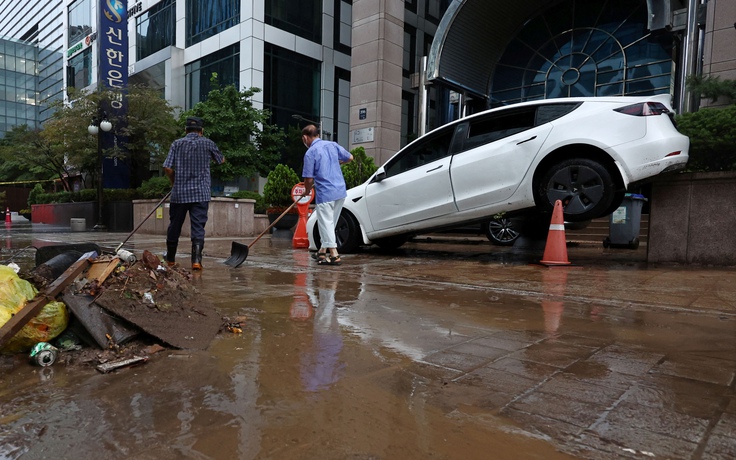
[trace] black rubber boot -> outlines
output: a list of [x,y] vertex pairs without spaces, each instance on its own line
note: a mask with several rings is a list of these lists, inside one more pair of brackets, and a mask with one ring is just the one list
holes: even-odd
[[192,264],[192,270],[202,270],[203,266],[202,265],[202,253],[204,242],[192,242],[192,252],[191,256]]
[[167,252],[166,253],[166,259],[168,266],[173,266],[175,263],[175,258],[177,250],[178,242],[172,242],[167,240],[166,243]]

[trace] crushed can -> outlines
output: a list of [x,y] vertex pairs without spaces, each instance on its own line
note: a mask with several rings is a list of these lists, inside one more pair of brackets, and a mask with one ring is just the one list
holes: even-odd
[[135,255],[131,252],[123,249],[119,249],[116,255],[123,261],[129,263],[135,263],[137,259]]
[[47,367],[52,365],[56,360],[58,356],[58,349],[46,342],[38,342],[32,349],[29,356],[32,362],[42,367]]

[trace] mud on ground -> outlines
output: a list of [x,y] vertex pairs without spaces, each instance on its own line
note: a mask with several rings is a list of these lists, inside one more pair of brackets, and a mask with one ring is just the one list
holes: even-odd
[[[192,273],[177,264],[173,267],[164,267],[156,256],[145,250],[144,258],[133,263],[120,263],[101,285],[84,280],[68,288],[76,295],[92,295],[96,305],[144,332],[121,344],[117,344],[110,340],[106,349],[92,346],[73,347],[67,350],[62,349],[55,364],[90,366],[136,357],[147,356],[168,348],[195,349],[206,349],[218,331],[237,328],[239,322],[222,317],[215,309],[212,302],[201,294],[191,283]],[[32,272],[25,277],[41,290],[48,281]],[[22,357],[4,356],[2,360],[5,366]],[[69,329],[80,330],[81,324],[72,325],[76,320],[72,316]]]

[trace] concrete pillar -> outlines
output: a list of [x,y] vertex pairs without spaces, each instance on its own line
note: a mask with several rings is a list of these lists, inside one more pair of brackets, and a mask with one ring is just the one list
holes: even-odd
[[377,165],[381,165],[400,148],[401,122],[403,49],[404,23],[404,2],[400,0],[356,0],[353,4],[352,58],[350,102],[350,148],[361,146],[365,148],[367,154],[375,159]]

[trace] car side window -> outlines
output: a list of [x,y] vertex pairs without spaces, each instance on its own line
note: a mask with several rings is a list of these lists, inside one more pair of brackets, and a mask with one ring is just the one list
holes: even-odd
[[404,172],[430,163],[446,157],[450,155],[450,144],[452,140],[455,124],[425,139],[420,140],[413,144],[408,146],[398,155],[387,162],[384,168],[387,177],[395,176]]
[[582,103],[556,103],[554,104],[546,104],[538,107],[536,117],[536,126],[550,122],[567,114],[579,107]]
[[519,110],[507,111],[489,114],[470,121],[468,135],[463,145],[463,150],[467,150],[490,143],[534,127],[536,107],[528,107]]

